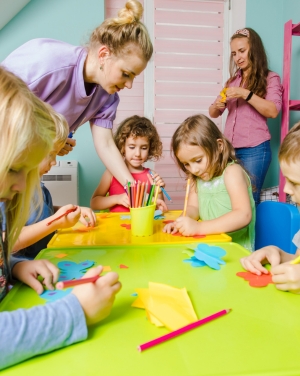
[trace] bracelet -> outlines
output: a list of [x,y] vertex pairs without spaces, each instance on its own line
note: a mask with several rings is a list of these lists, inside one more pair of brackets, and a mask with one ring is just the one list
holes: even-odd
[[244,100],[248,102],[252,97],[254,93],[251,91],[250,91],[246,99]]

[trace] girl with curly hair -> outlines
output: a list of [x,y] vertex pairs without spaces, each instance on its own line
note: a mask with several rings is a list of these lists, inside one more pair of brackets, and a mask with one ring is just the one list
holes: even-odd
[[[162,143],[155,127],[149,119],[135,115],[124,120],[120,125],[115,133],[114,138],[116,145],[124,159],[125,163],[136,182],[149,182],[149,177],[150,173],[156,186],[164,187],[165,183],[159,175],[147,168],[143,167],[144,163],[149,160],[156,161],[162,156]],[[92,197],[91,202],[91,207],[93,210],[108,209],[112,212],[127,212],[130,205],[129,198],[125,192],[124,188],[116,179],[109,170],[106,170],[102,176],[101,180]],[[164,202],[162,192],[159,192],[157,203],[158,208],[164,211],[168,210]],[[148,184],[148,194],[150,191],[150,184]]]

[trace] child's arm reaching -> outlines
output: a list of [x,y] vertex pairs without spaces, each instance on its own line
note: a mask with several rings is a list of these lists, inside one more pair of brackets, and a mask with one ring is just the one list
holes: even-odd
[[[71,294],[55,302],[40,306],[36,306],[28,310],[20,309],[10,312],[0,312],[0,330],[1,334],[0,357],[0,369],[2,369],[37,355],[44,353],[87,339],[87,325],[91,325],[99,322],[109,315],[116,295],[121,288],[117,273],[110,272],[98,279],[95,283],[90,283],[75,287]],[[93,277],[101,273],[103,267],[99,266],[89,270],[83,278]],[[28,263],[35,263],[35,261],[28,261]],[[24,262],[19,262],[13,269],[18,265]]]
[[91,208],[94,210],[108,209],[116,205],[121,205],[127,208],[130,206],[128,195],[124,190],[124,194],[116,195],[106,196],[109,189],[111,183],[112,177],[111,173],[107,169],[103,174],[99,184],[94,193],[91,200]]
[[[68,210],[75,208],[77,206],[69,204],[61,207],[56,213],[49,217],[39,222],[23,227],[18,239],[14,247],[14,252],[27,247],[37,242],[46,236],[61,228],[68,228],[74,226],[78,221],[81,215],[81,210],[79,206],[75,211],[68,214],[59,219],[53,220],[64,214]],[[48,226],[47,224],[52,221],[54,221]]]

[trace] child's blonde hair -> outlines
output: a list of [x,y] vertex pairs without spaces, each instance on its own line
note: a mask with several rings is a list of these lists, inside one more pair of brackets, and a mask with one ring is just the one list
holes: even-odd
[[54,122],[55,123],[56,133],[55,140],[54,138],[53,144],[56,148],[56,146],[64,145],[68,136],[69,132],[69,126],[67,121],[64,116],[58,113],[49,105],[45,103],[48,106],[50,114],[51,114]]
[[118,17],[107,19],[91,33],[89,46],[92,50],[100,45],[104,45],[108,47],[111,52],[116,55],[127,54],[132,53],[131,48],[131,44],[138,46],[142,53],[144,59],[148,62],[152,56],[153,50],[153,46],[147,30],[144,24],[140,20],[143,14],[143,6],[138,0],[131,0],[126,2],[125,7],[118,12]]
[[[207,117],[205,115],[199,114],[200,115],[195,115],[188,118],[178,127],[173,136],[171,142],[171,150],[175,157],[177,163],[181,170],[192,179],[196,182],[196,177],[190,173],[180,161],[177,156],[180,147],[184,144],[202,147],[207,155],[209,168],[209,172],[212,178],[222,175],[228,163],[232,161],[236,161],[235,150],[231,144],[223,135],[217,126]],[[223,146],[221,151],[218,140],[221,140]]]
[[120,151],[123,156],[125,152],[125,147],[126,139],[130,137],[136,138],[137,137],[144,137],[148,139],[149,143],[149,147],[148,160],[157,161],[161,157],[163,148],[162,143],[159,136],[156,128],[149,119],[135,115],[124,120],[119,126],[114,135],[114,138],[116,145]]
[[279,162],[283,161],[287,163],[294,162],[296,162],[300,160],[300,153],[299,149],[300,141],[300,122],[297,122],[290,130],[284,139],[280,147],[279,152]]
[[[46,154],[50,151],[55,134],[55,127],[53,119],[47,106],[30,91],[25,83],[13,74],[0,67],[0,151],[1,155],[0,168],[1,185],[4,186],[10,169],[14,162],[22,156],[26,159],[26,155],[34,149],[36,145],[43,148]],[[14,198],[6,204],[8,252],[10,251],[27,219],[34,190],[40,190],[38,167],[28,172],[26,183],[26,190],[22,193],[15,194]]]

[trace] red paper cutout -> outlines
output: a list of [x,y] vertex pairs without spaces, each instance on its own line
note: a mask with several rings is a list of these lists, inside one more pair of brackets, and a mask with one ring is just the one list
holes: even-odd
[[124,227],[128,230],[132,229],[131,228],[131,225],[129,224],[122,224],[119,226]]
[[272,275],[270,274],[265,274],[257,275],[248,271],[246,272],[238,272],[236,275],[244,279],[245,280],[249,281],[249,285],[252,287],[264,287],[268,285],[269,284],[273,284],[272,277]]
[[121,265],[118,267],[125,269],[127,269],[129,267],[123,264],[119,264]]
[[164,220],[163,223],[167,224],[172,223],[175,221],[173,220]]

